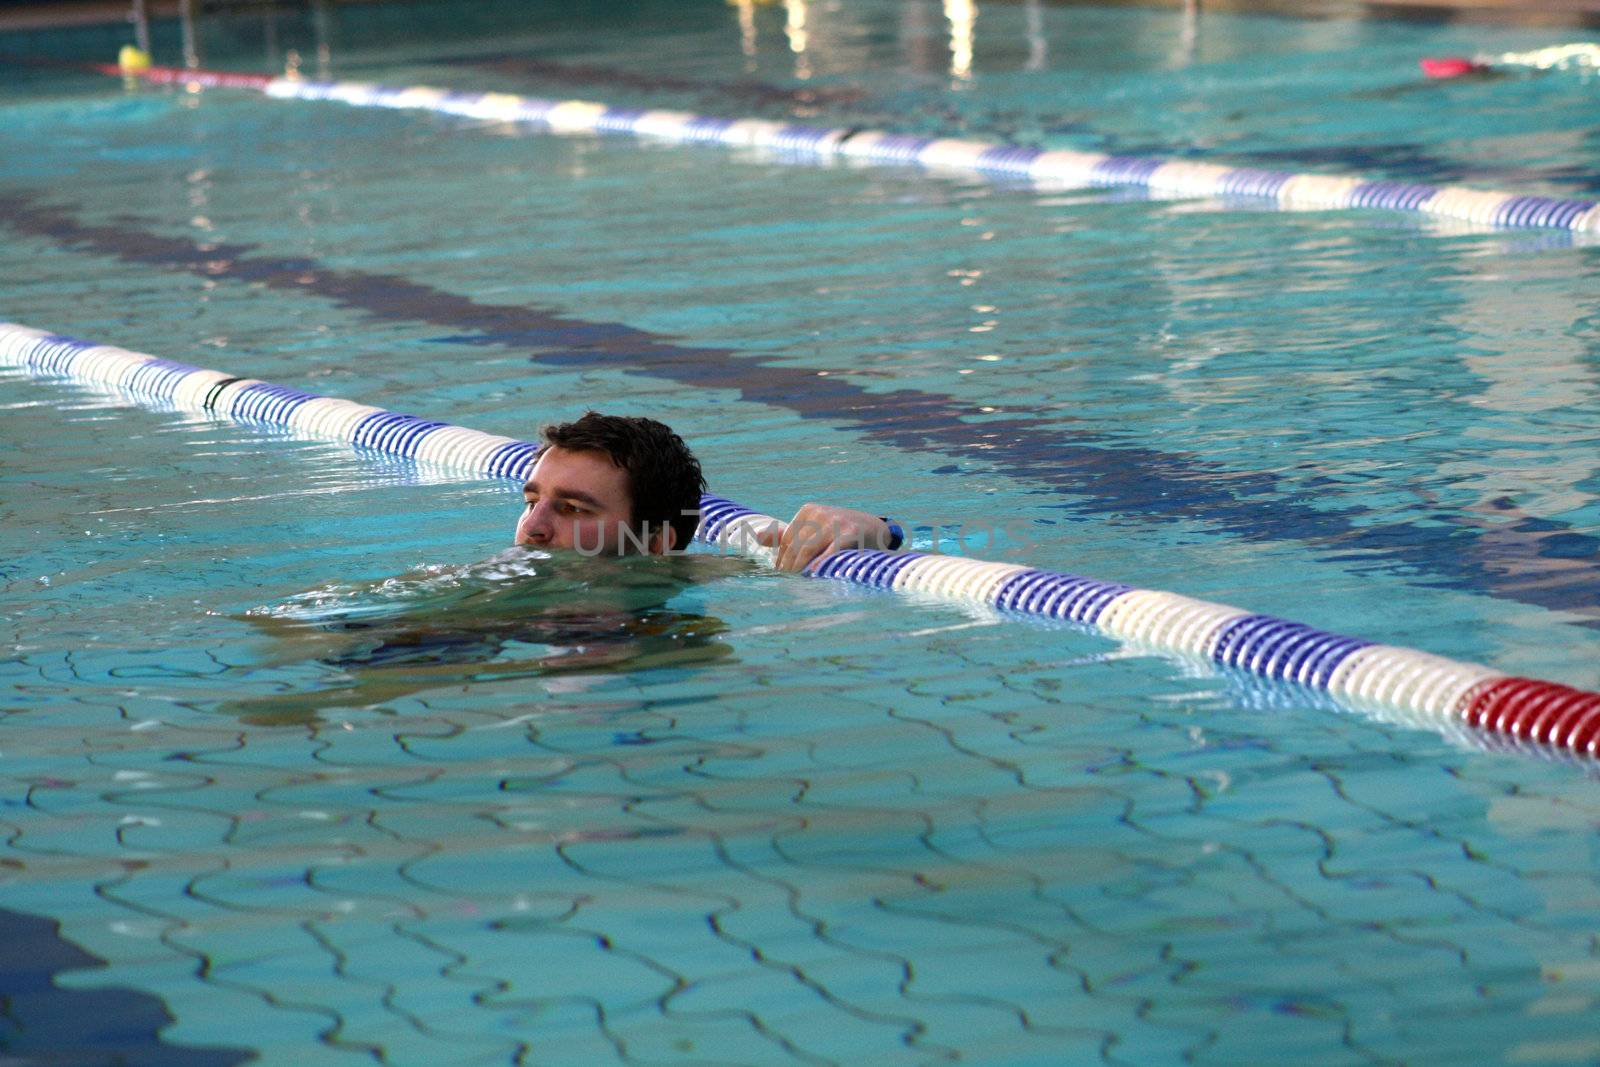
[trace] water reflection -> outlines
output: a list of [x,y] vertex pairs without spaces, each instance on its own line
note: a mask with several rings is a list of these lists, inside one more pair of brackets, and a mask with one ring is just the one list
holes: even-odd
[[974,25],[977,13],[974,0],[944,0],[944,14],[949,23],[950,74],[958,84],[971,79],[972,71],[974,40]]
[[812,72],[807,51],[810,44],[809,34],[807,30],[807,0],[784,0],[784,5],[786,18],[785,33],[791,51],[794,55],[794,77],[802,81],[811,78]]
[[1049,43],[1045,31],[1042,9],[1042,0],[1025,0],[1026,38],[1028,45],[1028,57],[1024,69],[1031,72],[1044,71],[1048,65]]
[[740,35],[740,44],[741,52],[746,59],[744,68],[747,73],[754,73],[757,68],[756,60],[758,53],[758,37],[755,16],[755,0],[729,0],[730,4],[736,8]]
[[259,726],[313,723],[330,708],[374,708],[428,689],[518,678],[564,678],[560,684],[543,687],[568,693],[584,687],[581,677],[715,662],[733,655],[723,636],[728,626],[718,618],[668,607],[669,602],[693,583],[753,571],[755,564],[734,557],[596,558],[517,547],[465,566],[432,566],[372,583],[328,585],[246,613],[245,618],[271,639],[268,666],[311,665],[326,673],[327,685],[230,703],[221,709]]

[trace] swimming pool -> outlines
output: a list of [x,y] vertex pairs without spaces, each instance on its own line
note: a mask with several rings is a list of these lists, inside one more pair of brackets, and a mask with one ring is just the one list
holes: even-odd
[[[904,1062],[1593,1061],[1598,788],[1586,768],[1500,753],[1318,704],[1305,694],[1133,653],[1085,630],[783,576],[710,558],[596,574],[548,561],[498,560],[517,508],[515,488],[254,427],[144,409],[78,387],[5,377],[5,778],[6,1052],[165,1062]],[[1300,213],[853,166],[214,92],[191,97],[40,68],[2,89],[4,318],[514,436],[593,405],[659,415],[697,446],[715,490],[780,514],[811,498],[872,506],[927,526],[1008,524],[1008,539],[980,554],[1183,592],[1589,688],[1596,687],[1595,250],[1558,233],[1473,230],[1377,212]],[[1425,87],[1415,56],[1553,44],[1553,34],[1359,21],[1208,15],[1190,41],[1179,16],[1154,11],[977,4],[966,69],[959,27],[939,4],[845,5],[342,8],[327,31],[339,77],[508,91],[1074,147],[1593,196],[1591,84],[1569,75]],[[263,70],[270,46],[316,56],[310,20],[213,22],[203,41],[208,66]],[[394,608],[431,612],[429,634],[316,630],[292,619]],[[27,36],[35,55],[103,61],[118,40],[84,31]],[[579,596],[605,604],[589,621],[550,617]]]

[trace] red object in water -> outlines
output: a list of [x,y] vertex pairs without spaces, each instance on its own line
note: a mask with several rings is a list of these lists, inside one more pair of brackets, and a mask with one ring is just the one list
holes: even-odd
[[87,68],[99,73],[116,76],[124,74],[155,84],[195,85],[206,88],[237,88],[263,90],[274,80],[272,75],[213,71],[169,67],[153,66],[141,71],[124,72],[117,64],[87,64]]
[[1469,696],[1462,717],[1468,726],[1499,734],[1592,756],[1600,755],[1600,695],[1554,683],[1513,676],[1496,679],[1482,685]]
[[1463,57],[1432,57],[1420,59],[1421,69],[1426,77],[1434,79],[1447,79],[1488,72],[1490,68],[1485,65]]

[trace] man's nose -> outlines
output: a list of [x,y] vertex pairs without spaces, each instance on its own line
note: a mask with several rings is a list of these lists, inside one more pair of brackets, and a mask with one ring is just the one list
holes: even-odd
[[549,508],[540,502],[526,509],[519,520],[516,532],[516,542],[520,544],[547,544],[552,535]]

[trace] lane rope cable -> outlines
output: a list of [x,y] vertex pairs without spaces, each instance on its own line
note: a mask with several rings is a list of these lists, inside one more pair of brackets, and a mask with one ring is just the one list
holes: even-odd
[[769,149],[819,159],[846,159],[1015,178],[1055,187],[1129,186],[1180,197],[1235,197],[1269,201],[1286,210],[1386,209],[1495,227],[1559,229],[1577,233],[1600,233],[1600,208],[1596,201],[1331,174],[1286,172],[1184,159],[1118,155],[957,139],[929,138],[851,127],[828,128],[751,118],[731,119],[678,111],[615,107],[583,100],[554,100],[508,94],[309,80],[246,73],[92,64],[96,72],[185,87],[249,89],[280,99],[339,101],[353,106],[421,110],[478,119],[523,123],[560,133],[626,133],[666,141]]

